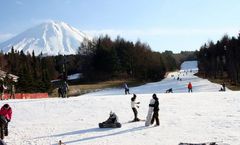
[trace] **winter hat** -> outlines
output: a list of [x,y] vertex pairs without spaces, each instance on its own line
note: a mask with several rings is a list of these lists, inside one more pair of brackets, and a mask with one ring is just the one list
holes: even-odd
[[154,98],[152,99],[157,99],[157,97],[155,93],[154,93],[152,97]]
[[7,109],[10,107],[9,104],[4,104],[3,107]]

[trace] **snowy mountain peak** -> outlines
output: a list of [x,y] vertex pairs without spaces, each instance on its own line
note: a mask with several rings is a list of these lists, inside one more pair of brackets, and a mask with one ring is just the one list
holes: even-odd
[[10,52],[12,47],[17,51],[22,51],[25,53],[31,53],[34,51],[35,54],[38,55],[41,53],[45,55],[51,55],[66,54],[64,55],[72,54],[76,54],[78,49],[78,48],[83,40],[86,39],[90,40],[91,38],[82,32],[75,28],[63,22],[50,20],[52,21],[45,22],[41,24],[29,29],[18,35],[0,44],[0,50],[1,50],[5,53],[6,53]]

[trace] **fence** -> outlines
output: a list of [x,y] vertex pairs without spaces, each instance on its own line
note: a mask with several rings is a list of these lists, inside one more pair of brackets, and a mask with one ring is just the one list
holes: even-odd
[[[48,95],[48,93],[16,93],[15,95],[15,99],[35,99],[46,98],[50,97]],[[6,99],[10,99],[10,94],[5,93],[3,98]]]

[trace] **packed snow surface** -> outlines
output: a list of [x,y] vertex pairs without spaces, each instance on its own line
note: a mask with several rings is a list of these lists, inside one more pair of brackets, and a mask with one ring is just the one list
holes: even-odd
[[44,55],[54,55],[63,54],[67,55],[72,54],[76,54],[80,45],[83,41],[84,39],[88,40],[92,39],[84,33],[69,25],[63,22],[55,21],[49,21],[32,28],[31,28],[16,36],[0,44],[0,50],[1,50],[5,53],[11,52],[12,47],[13,47],[15,51],[22,51],[27,54],[28,53],[32,54],[33,50],[36,56],[42,53]]
[[[33,100],[28,99],[24,100],[9,100],[1,101],[0,106],[5,103],[9,103],[13,110],[13,116],[12,120],[9,124],[9,135],[4,140],[10,145],[57,145],[59,140],[68,145],[167,145],[177,145],[181,142],[199,143],[204,142],[213,142],[224,143],[232,145],[240,145],[240,92],[227,90],[226,92],[217,92],[221,86],[202,79],[195,76],[190,72],[192,68],[187,68],[188,73],[183,71],[170,73],[167,78],[160,82],[152,83],[137,87],[130,88],[130,93],[137,93],[137,101],[141,102],[139,110],[139,118],[145,119],[148,111],[148,104],[153,93],[157,93],[160,103],[160,126],[156,127],[145,127],[143,121],[132,123],[127,123],[134,118],[131,108],[130,101],[132,94],[128,95],[124,95],[124,89],[109,89],[76,97],[62,98],[37,99]],[[98,123],[105,121],[108,117],[110,111],[114,111],[118,115],[119,120],[122,124],[122,128],[110,129],[98,129]],[[186,84],[191,81],[193,85],[193,93],[187,93]],[[173,88],[174,93],[163,93],[164,89],[171,87]],[[178,74],[182,79],[182,81],[177,80]]]

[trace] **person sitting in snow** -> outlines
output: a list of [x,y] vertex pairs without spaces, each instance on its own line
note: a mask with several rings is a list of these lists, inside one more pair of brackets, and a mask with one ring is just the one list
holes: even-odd
[[4,136],[8,136],[8,124],[11,120],[12,116],[12,110],[10,106],[8,105],[10,104],[5,104],[1,107],[0,112],[1,119],[5,119],[6,120],[5,129],[3,130],[5,130],[4,134],[6,135]]
[[167,89],[165,93],[173,93],[173,92],[172,88],[168,89]]
[[118,118],[116,114],[115,113],[111,111],[110,114],[110,115],[107,121],[105,122],[110,123],[117,123],[118,122]]
[[224,82],[221,84],[222,86],[219,91],[226,91],[225,83]]
[[137,108],[138,108],[140,107],[136,104],[140,104],[140,102],[136,102],[136,96],[137,98],[136,94],[133,94],[133,97],[131,99],[131,106],[134,114],[134,118],[133,121],[140,121],[140,120],[137,116],[138,113]]

